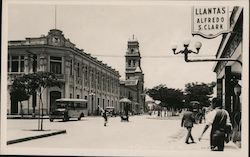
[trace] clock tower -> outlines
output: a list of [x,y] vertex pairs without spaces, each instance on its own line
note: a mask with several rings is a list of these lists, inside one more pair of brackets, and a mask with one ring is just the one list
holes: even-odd
[[128,89],[132,90],[131,93],[135,93],[128,96],[130,100],[131,100],[136,104],[135,110],[140,113],[141,111],[145,109],[144,89],[144,75],[141,66],[141,57],[139,48],[139,44],[138,40],[134,38],[134,34],[132,40],[130,39],[128,42],[125,58],[126,63],[125,72],[125,84]]
[[125,68],[126,76],[126,80],[133,79],[138,79],[143,82],[144,82],[143,77],[143,73],[141,67],[141,59],[139,47],[139,42],[134,38],[134,34],[132,40],[130,40],[128,41],[128,45],[125,57],[126,59],[126,70]]

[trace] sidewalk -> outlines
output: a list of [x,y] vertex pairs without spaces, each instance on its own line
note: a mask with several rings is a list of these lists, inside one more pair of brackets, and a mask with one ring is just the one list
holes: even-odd
[[[211,127],[207,130],[200,141],[198,139],[202,132],[205,126],[204,122],[203,124],[195,124],[192,130],[192,135],[196,143],[192,144],[187,144],[185,143],[185,139],[187,134],[187,130],[184,128],[180,129],[179,136],[179,137],[177,136],[175,141],[173,141],[177,143],[173,144],[176,146],[174,147],[178,149],[189,150],[205,150],[210,151],[210,133]],[[239,150],[241,149],[237,147],[236,144],[231,141],[229,143],[225,143],[225,146],[224,151],[232,151]]]
[[[59,129],[54,128],[46,129],[42,130],[42,131],[37,129],[34,125],[34,121],[36,123],[38,122],[30,119],[32,118],[26,116],[25,118],[22,118],[23,120],[19,119],[19,116],[12,116],[12,119],[17,122],[15,122],[14,125],[9,124],[9,126],[7,123],[7,131],[6,135],[7,135],[6,139],[7,141],[7,145],[17,143],[31,140],[40,138],[47,137],[60,134],[66,133],[66,130],[61,128]],[[33,123],[29,123],[28,121],[32,121]],[[33,116],[32,119],[34,119]],[[33,125],[31,126],[30,124],[31,124]],[[17,119],[18,119],[18,120],[14,120]],[[12,121],[11,119],[10,121]]]
[[[37,119],[40,118],[36,115],[34,118],[32,115],[22,115],[24,116],[18,115],[7,115],[7,119]],[[43,116],[43,119],[49,119],[49,116]]]
[[[187,144],[186,145],[185,140],[187,133],[187,131],[185,127],[181,128],[181,126],[180,126],[179,130],[175,134],[170,137],[169,143],[171,143],[171,148],[167,148],[169,149],[173,149],[190,150],[205,150],[210,151],[210,135],[211,127],[208,128],[208,129],[203,136],[200,142],[198,139],[202,132],[205,126],[205,123],[201,123],[203,124],[194,124],[194,126],[192,130],[192,135],[196,143],[192,144]],[[176,120],[181,124],[181,115],[179,116],[168,116],[164,117],[158,116],[155,114],[153,115],[149,116],[148,114],[147,119],[164,120]],[[236,144],[231,141],[230,142],[225,144],[224,152],[225,151],[240,150],[240,149]]]

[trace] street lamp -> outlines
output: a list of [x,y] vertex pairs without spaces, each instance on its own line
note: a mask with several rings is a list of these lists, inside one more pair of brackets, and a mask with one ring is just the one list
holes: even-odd
[[190,40],[184,40],[183,44],[184,48],[184,50],[179,50],[181,51],[176,52],[177,48],[177,45],[173,45],[172,48],[174,54],[180,54],[178,53],[184,54],[184,60],[187,62],[189,62],[188,58],[188,54],[191,53],[193,53],[198,54],[200,49],[202,45],[201,42],[196,42],[195,45],[197,51],[196,52],[188,49],[189,43],[190,45]]
[[92,100],[91,99],[92,103],[91,109],[91,113],[93,116],[93,109],[94,101],[94,97],[95,93],[92,92],[88,95],[90,95]]
[[177,45],[172,45],[172,48],[173,52],[175,55],[180,53],[183,54],[184,54],[184,60],[187,62],[203,62],[220,61],[233,61],[238,62],[242,67],[242,62],[236,59],[225,58],[211,59],[194,59],[192,60],[188,59],[188,54],[191,53],[198,54],[200,49],[202,45],[202,43],[201,42],[197,42],[195,43],[195,47],[197,51],[196,52],[188,49],[188,48],[190,41],[191,40],[186,40],[183,42],[184,48],[184,50],[179,50],[181,51],[176,52],[177,48]]

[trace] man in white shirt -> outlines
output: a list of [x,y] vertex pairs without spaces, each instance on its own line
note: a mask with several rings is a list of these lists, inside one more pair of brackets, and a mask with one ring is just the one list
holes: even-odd
[[231,130],[231,124],[229,115],[227,111],[223,109],[221,109],[222,105],[222,103],[221,99],[217,98],[214,98],[212,101],[212,106],[213,110],[207,114],[206,123],[206,125],[200,137],[199,136],[199,141],[200,141],[203,135],[209,127],[210,126],[212,125],[212,127],[210,135],[210,147],[212,151],[223,151],[224,149],[224,142],[228,135],[228,131]]

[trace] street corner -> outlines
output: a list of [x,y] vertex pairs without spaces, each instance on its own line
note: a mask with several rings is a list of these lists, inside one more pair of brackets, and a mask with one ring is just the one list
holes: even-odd
[[24,130],[14,133],[17,135],[13,138],[15,139],[11,139],[7,141],[7,145],[9,145],[22,142],[28,141],[41,138],[48,137],[56,135],[63,134],[67,133],[66,130]]

